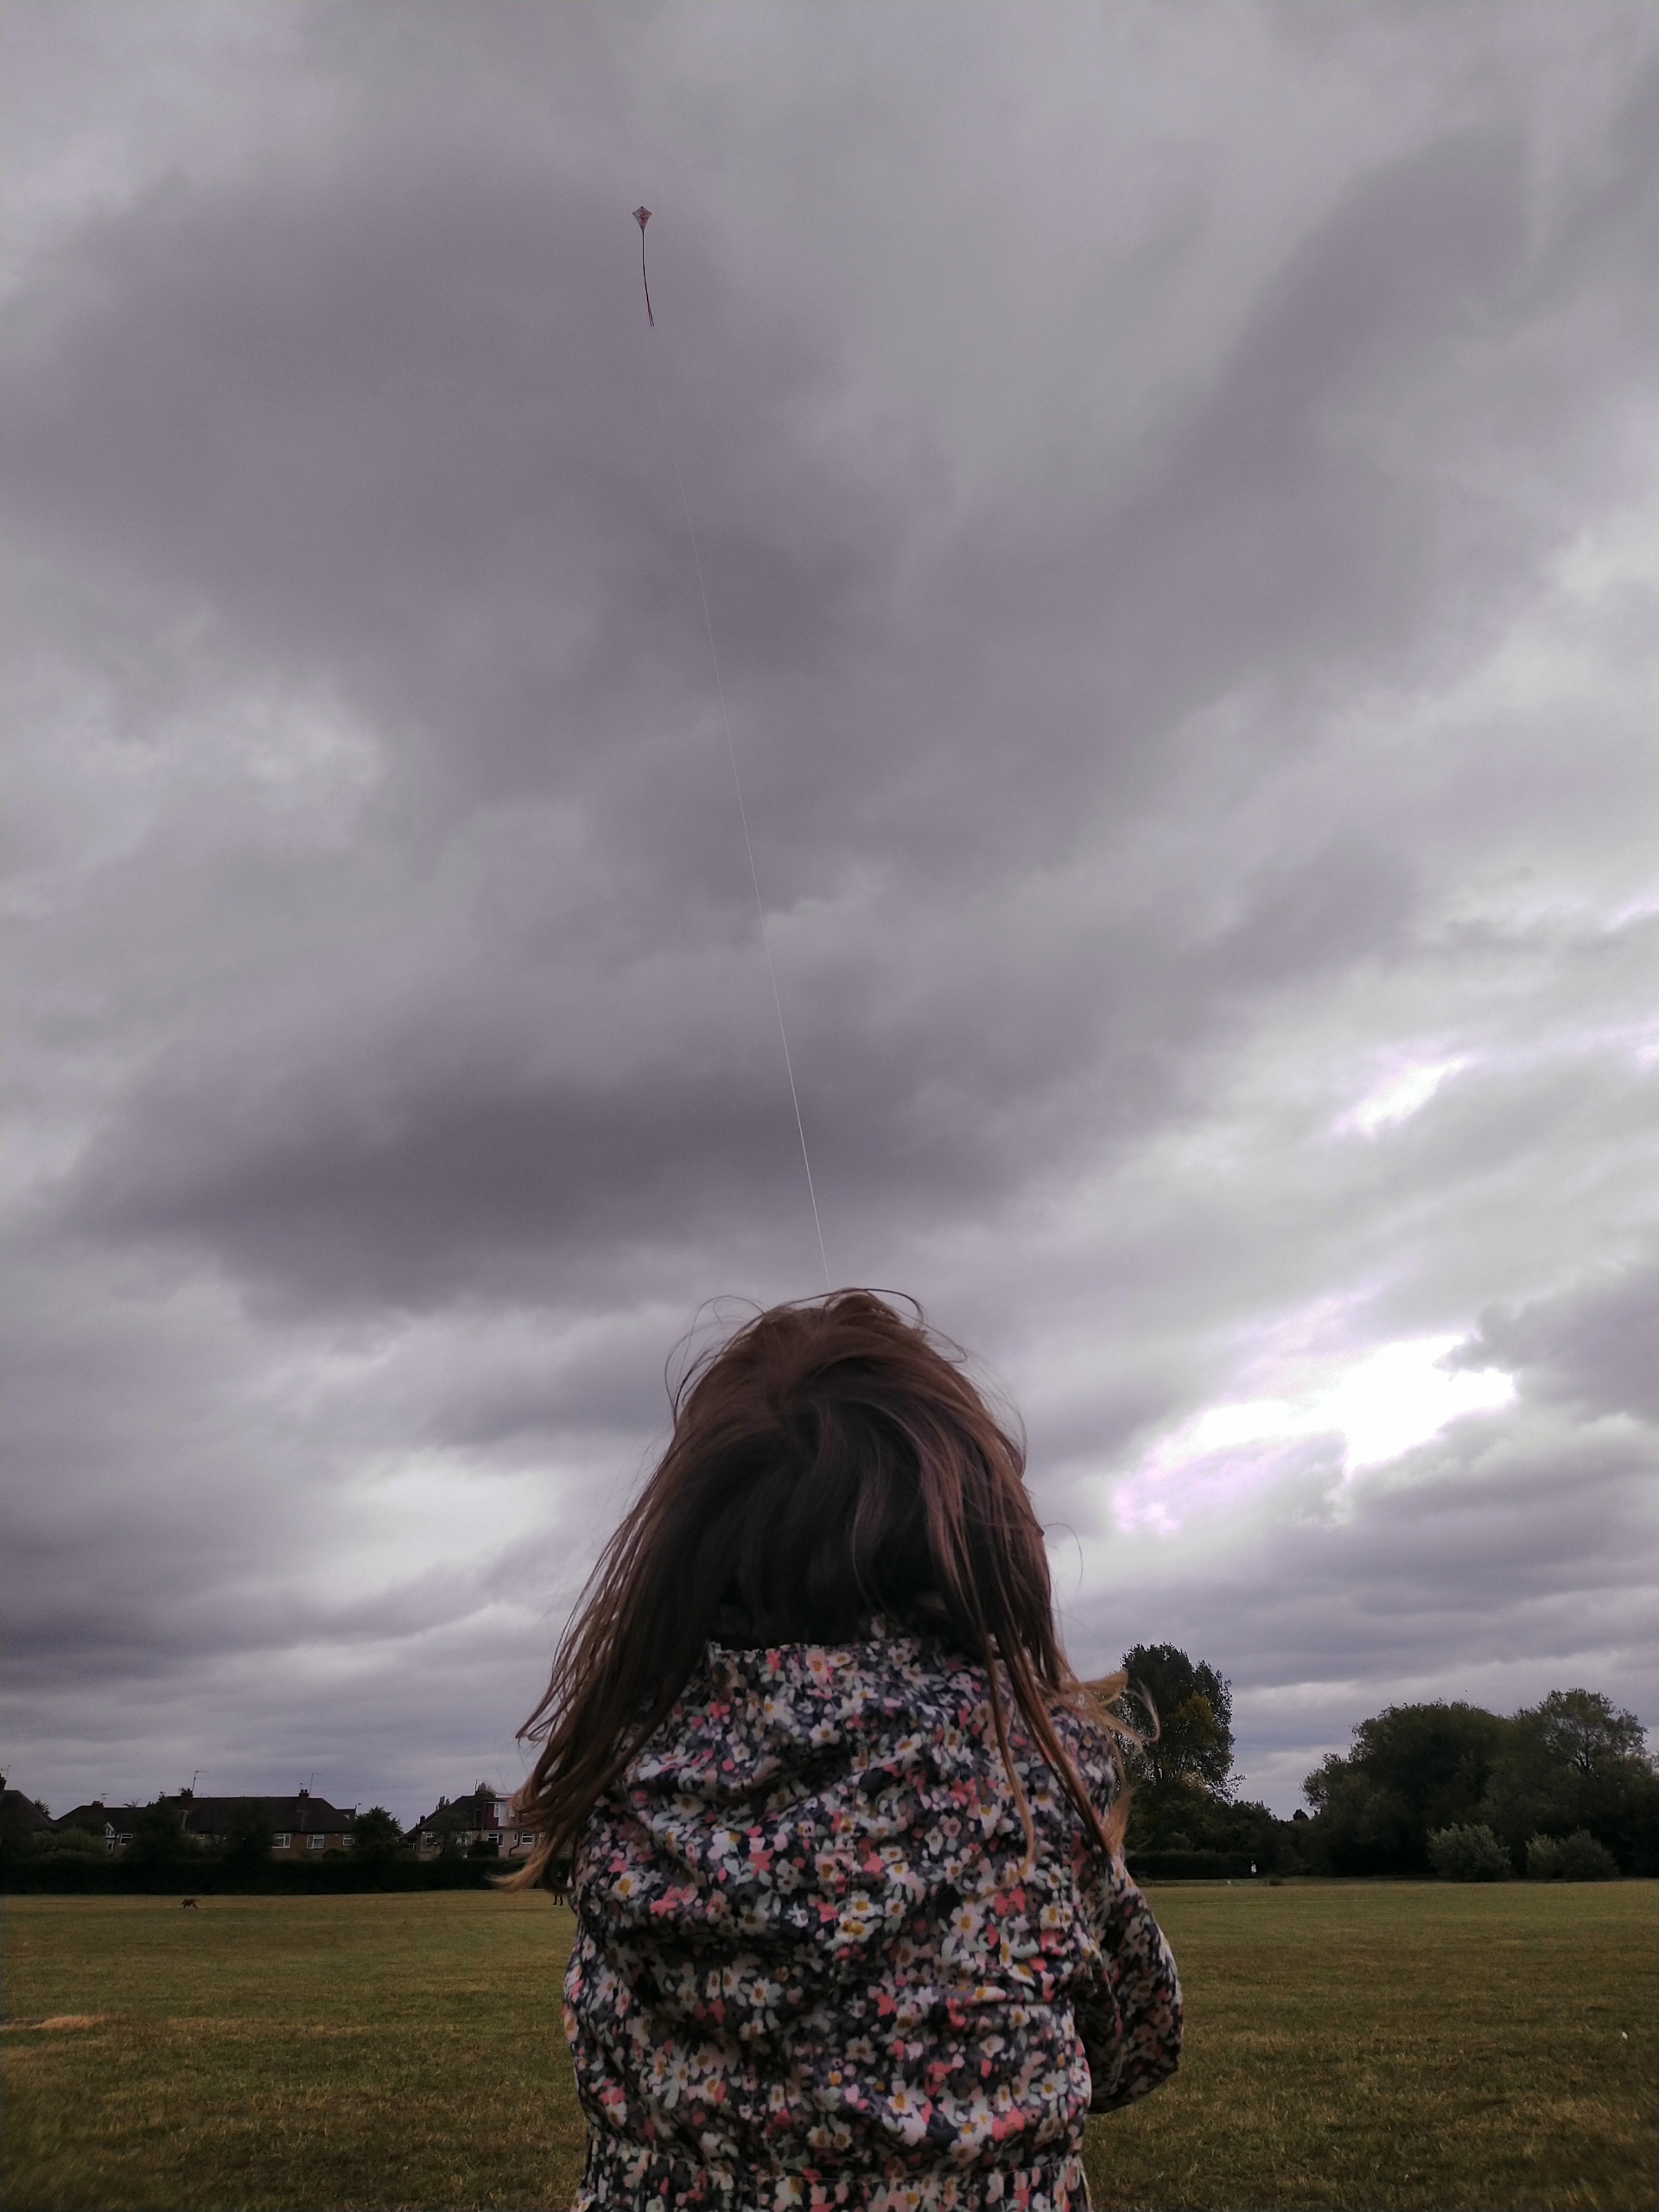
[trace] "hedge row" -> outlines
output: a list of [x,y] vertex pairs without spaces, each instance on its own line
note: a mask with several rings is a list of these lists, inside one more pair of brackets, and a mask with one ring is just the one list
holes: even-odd
[[148,1866],[50,1853],[0,1866],[0,1892],[10,1894],[144,1895],[302,1895],[480,1889],[490,1886],[492,1876],[503,1869],[495,1859],[369,1861],[332,1853],[320,1862],[240,1870],[211,1860]]
[[1136,1882],[1157,1882],[1185,1879],[1248,1878],[1252,1872],[1252,1860],[1248,1854],[1192,1849],[1134,1853],[1127,1861],[1128,1872]]

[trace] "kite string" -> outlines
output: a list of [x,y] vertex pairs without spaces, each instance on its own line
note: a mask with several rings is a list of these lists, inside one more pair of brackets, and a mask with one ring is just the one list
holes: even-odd
[[743,795],[731,716],[725,693],[697,538],[685,483],[671,431],[655,359],[650,372],[664,443],[675,474],[693,561],[758,918],[761,944],[772,996],[826,1291],[833,1288],[775,965],[769,941],[766,912]]

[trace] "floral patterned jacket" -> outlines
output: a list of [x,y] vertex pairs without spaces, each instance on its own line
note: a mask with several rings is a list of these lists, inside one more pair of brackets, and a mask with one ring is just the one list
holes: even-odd
[[[998,2205],[1046,2212],[1088,2203],[1080,2155],[1085,2114],[1122,2106],[1157,2086],[1178,2064],[1182,2005],[1173,1961],[1145,1902],[1122,1867],[1093,1847],[1050,1768],[1015,1726],[1012,1748],[1037,1833],[1036,1865],[1027,1876],[1019,1813],[994,1738],[985,1672],[928,1637],[874,1624],[867,1639],[842,1648],[734,1649],[714,1644],[666,1720],[591,1816],[576,1854],[573,1888],[579,1929],[565,1983],[565,2018],[590,2140],[579,2207],[718,2208],[718,2212],[842,2206],[873,2212]],[[1104,1809],[1115,1787],[1110,1762],[1084,1722],[1066,1713],[1056,1720],[1096,1802]]]

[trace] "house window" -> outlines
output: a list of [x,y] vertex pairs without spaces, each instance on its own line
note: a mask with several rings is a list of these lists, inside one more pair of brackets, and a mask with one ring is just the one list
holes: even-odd
[[273,1838],[273,1848],[285,1850],[290,1848],[292,1839],[290,1832],[276,1832]]
[[308,1850],[317,1851],[325,1847],[326,1838],[320,1834],[308,1834],[306,1839]]

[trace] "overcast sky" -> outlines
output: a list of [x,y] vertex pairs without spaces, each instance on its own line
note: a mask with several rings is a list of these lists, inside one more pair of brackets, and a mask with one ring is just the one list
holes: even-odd
[[[1133,1641],[1176,1641],[1232,1678],[1245,1791],[1290,1812],[1309,1767],[1390,1700],[1464,1696],[1503,1710],[1583,1683],[1655,1719],[1655,98],[1659,18],[1644,0],[1365,5],[543,5],[12,1],[5,12],[10,1312],[6,1773],[48,1802],[296,1788],[399,1812],[524,1771],[515,1740],[581,1578],[664,1433],[664,1369],[687,1330],[823,1284],[678,486],[692,510],[833,1277],[911,1292],[1021,1408],[1074,1661],[1104,1669]],[[646,329],[632,207],[645,201],[656,332]]]

